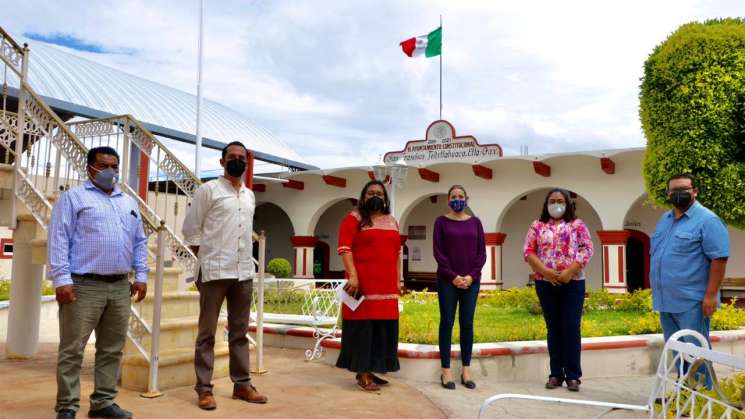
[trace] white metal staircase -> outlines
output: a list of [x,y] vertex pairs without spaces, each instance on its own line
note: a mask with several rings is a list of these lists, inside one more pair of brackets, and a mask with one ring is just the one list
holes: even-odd
[[[3,81],[2,104],[0,111],[0,163],[13,164],[14,195],[26,208],[45,232],[51,215],[52,203],[58,194],[87,180],[86,165],[87,151],[93,147],[105,145],[116,149],[120,156],[121,189],[139,202],[146,235],[150,239],[151,259],[155,266],[155,289],[150,291],[145,305],[153,312],[144,313],[133,304],[128,333],[129,342],[139,353],[130,355],[137,358],[132,364],[149,371],[147,390],[152,393],[158,389],[158,362],[162,357],[159,348],[164,275],[168,269],[191,274],[197,265],[197,259],[176,231],[195,190],[201,185],[201,181],[169,150],[139,122],[129,115],[65,123],[33,90],[27,81],[29,50],[16,42],[0,27],[0,56],[6,74],[9,70],[19,78],[17,113],[7,110],[8,91],[6,75]],[[172,293],[166,295],[167,304],[171,301],[189,300],[182,294]],[[263,278],[263,253],[259,265],[259,277]],[[254,235],[260,242],[260,250],[264,249],[264,238]],[[178,322],[172,319],[164,322],[171,327]],[[14,222],[17,216],[15,204],[11,218]],[[195,328],[193,324],[184,321],[180,324]],[[193,339],[189,351],[193,357]],[[184,384],[175,380],[174,385]]]

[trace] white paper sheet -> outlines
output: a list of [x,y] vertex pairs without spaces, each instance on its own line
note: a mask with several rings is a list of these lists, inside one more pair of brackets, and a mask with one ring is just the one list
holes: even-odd
[[365,299],[364,295],[357,299],[347,293],[344,289],[346,282],[344,282],[335,288],[335,293],[337,300],[346,305],[354,312]]

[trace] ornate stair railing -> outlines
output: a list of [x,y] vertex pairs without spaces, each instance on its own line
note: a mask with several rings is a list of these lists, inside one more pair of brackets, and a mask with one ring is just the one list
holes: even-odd
[[142,213],[153,222],[153,229],[163,221],[165,222],[165,235],[167,248],[187,273],[194,272],[197,262],[196,258],[177,232],[181,220],[195,190],[201,185],[201,181],[168,149],[138,121],[128,115],[122,115],[107,118],[79,121],[67,125],[88,148],[99,146],[108,146],[114,148],[121,157],[121,187],[138,201]]
[[[164,264],[167,257],[165,250],[189,273],[194,272],[198,260],[174,229],[180,226],[184,211],[201,182],[184,164],[138,121],[127,115],[71,123],[67,125],[33,90],[27,82],[28,48],[20,46],[0,27],[0,57],[5,70],[9,69],[19,78],[18,113],[7,110],[7,75],[3,81],[2,104],[0,111],[0,150],[6,163],[14,163],[14,194],[29,210],[45,231],[51,217],[52,203],[59,193],[87,181],[87,153],[90,146],[109,145],[120,153],[121,189],[136,199],[140,208],[146,235],[157,242],[156,252],[152,255],[156,263],[155,299],[152,325],[148,324],[133,304],[127,336],[150,365],[150,377],[148,391],[151,395],[157,392],[158,346],[153,344],[149,353],[142,344],[144,336],[151,335],[151,342],[158,342]],[[265,238],[254,233],[254,239],[259,242],[260,256],[258,263],[259,295],[263,295]],[[262,339],[263,329],[257,332],[258,365],[261,369],[263,348]],[[263,318],[263,298],[258,305],[259,327]]]
[[[28,49],[21,47],[0,27],[0,56],[5,72],[9,69],[19,77],[18,112],[14,114],[7,109],[7,77],[4,81],[2,107],[0,111],[0,145],[8,163],[12,160],[14,167],[14,195],[26,206],[40,226],[45,230],[50,220],[53,200],[58,192],[81,183],[87,179],[86,167],[87,149],[61,119],[33,90],[27,82]],[[151,372],[156,378],[151,389],[157,391],[157,353],[149,355],[135,339],[138,331],[145,331],[156,338],[159,333],[159,322],[148,325],[133,305],[132,311],[134,322],[130,320],[128,336],[150,364]],[[143,213],[146,234],[151,234],[164,229]],[[156,289],[162,289],[163,267],[159,261],[156,284]],[[12,221],[15,222],[17,212],[14,200]],[[162,247],[156,252],[162,262]],[[162,296],[156,291],[155,300],[162,300]],[[160,302],[155,305],[160,309]]]

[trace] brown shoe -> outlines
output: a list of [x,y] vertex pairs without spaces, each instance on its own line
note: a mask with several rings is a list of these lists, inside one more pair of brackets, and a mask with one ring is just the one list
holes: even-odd
[[234,387],[232,398],[234,399],[238,399],[253,403],[263,404],[267,403],[268,399],[266,396],[260,394],[257,390],[252,384],[247,387]]
[[556,377],[549,377],[548,381],[546,382],[545,387],[547,389],[554,389],[562,386],[562,381],[560,378]]
[[566,383],[567,383],[567,387],[569,391],[578,392],[580,389],[580,381],[578,380],[567,380]]
[[214,398],[213,393],[209,391],[198,394],[198,407],[204,410],[212,410],[216,409],[216,402]]

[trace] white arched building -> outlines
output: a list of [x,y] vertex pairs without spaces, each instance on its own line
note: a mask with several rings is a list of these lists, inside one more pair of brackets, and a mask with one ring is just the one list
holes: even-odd
[[[447,121],[435,121],[427,130],[425,140],[409,142],[404,151],[385,155],[389,174],[393,166],[391,160],[404,158],[407,168],[395,189],[394,212],[400,223],[405,259],[403,272],[407,286],[432,288],[436,267],[432,252],[432,228],[435,218],[446,211],[446,191],[453,184],[462,184],[470,195],[469,208],[481,219],[487,235],[487,262],[482,273],[482,288],[505,288],[525,285],[528,281],[529,270],[522,257],[523,241],[530,222],[538,217],[544,197],[549,188],[557,186],[569,190],[575,198],[578,216],[583,219],[591,230],[595,246],[595,255],[587,269],[588,285],[593,288],[605,287],[613,292],[648,287],[649,253],[649,238],[663,210],[648,203],[640,168],[645,148],[636,148],[530,156],[502,157],[497,145],[479,145],[474,137],[456,137],[453,126]],[[294,262],[296,277],[338,277],[343,274],[341,261],[335,252],[340,220],[353,206],[364,184],[375,176],[376,168],[365,166],[295,172],[284,176],[288,183],[255,184],[257,203],[255,227],[268,233],[268,258],[283,257]],[[726,276],[732,278],[745,277],[745,232],[730,228],[732,248]]]

